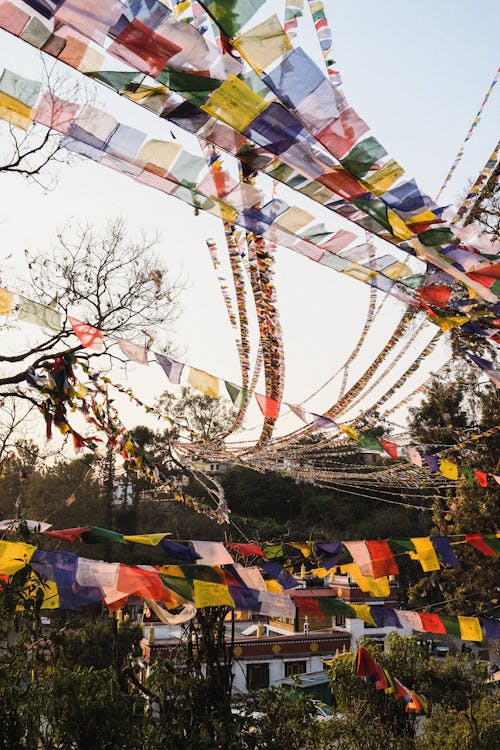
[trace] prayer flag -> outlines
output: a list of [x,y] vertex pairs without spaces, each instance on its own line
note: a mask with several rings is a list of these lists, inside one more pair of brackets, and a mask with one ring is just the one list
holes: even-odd
[[147,353],[146,349],[130,341],[115,337],[114,339],[125,356],[129,359],[143,365],[148,365]]
[[277,418],[279,411],[279,405],[277,400],[256,393],[255,396],[257,402],[262,413],[265,418]]
[[58,332],[61,330],[61,314],[52,308],[30,300],[20,296],[21,301],[18,312],[18,318],[23,321]]
[[472,617],[458,616],[458,622],[460,629],[460,636],[462,640],[475,641],[483,641],[483,636],[480,622],[478,617]]
[[36,550],[35,546],[19,542],[6,542],[0,540],[0,574],[4,574],[11,575],[24,567],[29,561]]
[[238,409],[242,409],[246,402],[248,397],[248,389],[240,387],[228,381],[224,381],[228,393],[234,406]]
[[488,485],[488,474],[485,472],[478,470],[474,470],[474,475],[477,481],[480,486],[486,488]]
[[181,376],[184,368],[184,365],[164,355],[154,351],[155,358],[162,368],[170,381],[174,384],[180,384],[181,380]]
[[241,543],[227,542],[226,546],[239,552],[244,559],[254,555],[261,557],[265,556],[261,548],[257,544],[253,543]]
[[74,333],[80,341],[83,347],[92,349],[98,351],[102,351],[103,345],[103,332],[100,330],[90,325],[68,316],[68,321],[72,327]]
[[219,398],[220,394],[219,383],[219,379],[205,372],[192,367],[190,367],[187,382],[193,387],[212,398]]
[[191,544],[196,553],[197,553],[201,556],[197,561],[197,565],[216,565],[233,564],[234,560],[221,542],[210,542],[206,541],[192,540]]
[[486,556],[494,557],[498,557],[498,555],[494,549],[488,545],[484,539],[483,535],[479,534],[467,534],[465,537],[467,542],[476,549]]
[[454,480],[457,480],[459,475],[458,466],[454,463],[450,461],[444,459],[439,462],[439,469],[441,474],[446,478]]
[[124,535],[123,537],[124,541],[129,542],[137,543],[146,545],[155,546],[159,544],[164,537],[168,534],[166,531],[162,533],[156,533],[133,535]]
[[64,541],[70,542],[74,542],[80,539],[83,532],[89,531],[91,527],[89,525],[84,527],[79,527],[60,530],[55,530],[45,531],[44,534],[48,536],[60,539]]
[[455,567],[460,567],[460,563],[451,547],[449,539],[445,537],[430,537],[431,541],[442,560],[442,561]]
[[0,288],[0,315],[7,316],[11,313],[13,305],[13,301],[14,297],[13,293],[4,288]]
[[159,543],[159,546],[166,552],[167,556],[179,561],[190,562],[201,559],[201,556],[189,546],[170,540],[164,537]]
[[404,449],[410,461],[410,462],[418,466],[418,467],[422,467],[422,457],[416,448],[408,446]]
[[421,612],[419,614],[424,632],[446,634],[446,629],[444,626],[440,616],[438,614]]
[[193,584],[194,596],[194,603],[197,608],[202,608],[216,606],[226,606],[235,607],[235,602],[229,592],[228,586],[199,580],[194,580]]
[[398,458],[398,451],[399,447],[395,444],[382,438],[381,437],[380,442],[384,450],[391,458],[396,459]]
[[246,129],[257,115],[268,106],[268,103],[241,80],[233,75],[229,75],[222,85],[212,93],[201,109],[217,119],[221,120],[234,129],[240,132]]
[[269,67],[276,60],[293,49],[287,34],[284,31],[276,14],[259,24],[253,27],[248,32],[232,40],[233,45],[256,72],[260,73]]
[[410,538],[415,548],[416,552],[409,552],[410,557],[415,560],[419,560],[422,566],[423,571],[427,572],[440,569],[440,564],[436,554],[435,549],[430,538],[428,537],[423,537],[419,538]]
[[367,540],[366,543],[371,559],[372,567],[371,577],[377,578],[388,575],[397,575],[399,571],[392,552],[386,540]]

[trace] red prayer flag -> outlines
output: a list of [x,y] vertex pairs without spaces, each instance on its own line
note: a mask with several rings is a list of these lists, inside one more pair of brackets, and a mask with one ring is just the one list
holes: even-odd
[[488,485],[488,477],[487,473],[479,470],[474,470],[474,474],[477,481],[481,487],[485,487],[485,489]]
[[257,544],[253,543],[241,543],[227,542],[224,546],[234,549],[238,551],[244,559],[254,555],[264,558],[265,556],[261,548]]
[[372,577],[377,578],[388,575],[397,575],[399,571],[392,552],[386,540],[367,540],[365,543],[368,549],[372,563]]
[[320,609],[317,597],[294,597],[293,594],[291,596],[295,604],[298,608],[301,613],[306,615],[311,616],[317,617],[323,619],[325,616]]
[[60,539],[64,541],[70,542],[74,542],[80,539],[81,535],[85,532],[90,531],[91,527],[86,525],[85,527],[78,527],[60,530],[55,530],[45,531],[44,535]]
[[277,418],[278,416],[279,408],[278,401],[260,394],[254,394],[260,409],[265,418]]
[[439,615],[431,613],[420,612],[419,615],[421,619],[422,623],[422,627],[424,632],[435,633],[439,633],[446,634],[446,630]]
[[102,351],[103,345],[103,332],[96,328],[90,325],[68,316],[68,320],[72,327],[74,333],[79,339],[83,347],[93,349],[97,351]]
[[357,652],[356,663],[356,675],[359,677],[372,677],[376,675],[375,663],[372,657],[368,651],[362,647],[359,647]]
[[398,458],[398,446],[395,444],[382,438],[379,438],[381,444],[384,450],[391,458],[396,459]]
[[418,291],[422,299],[429,304],[439,308],[445,308],[448,304],[451,293],[451,289],[445,285],[435,284],[431,284]]
[[467,534],[466,537],[466,541],[472,546],[486,556],[498,557],[498,555],[486,542],[481,534]]

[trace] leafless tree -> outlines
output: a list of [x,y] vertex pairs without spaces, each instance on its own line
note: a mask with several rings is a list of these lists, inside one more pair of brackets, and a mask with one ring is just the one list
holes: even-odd
[[[82,360],[100,359],[103,367],[109,366],[113,360],[123,363],[127,361],[112,337],[122,338],[148,349],[159,334],[159,346],[163,351],[169,348],[169,333],[176,317],[181,286],[178,280],[170,281],[164,261],[154,252],[160,243],[157,236],[150,238],[143,234],[136,240],[129,236],[126,224],[121,218],[108,223],[101,233],[90,226],[73,228],[68,225],[59,233],[57,243],[50,252],[36,255],[26,252],[27,276],[25,283],[1,281],[13,291],[62,313],[62,330],[44,334],[42,328],[25,326],[21,335],[15,312],[0,327],[3,341],[0,350],[0,398],[15,397],[38,403],[25,388],[26,377],[29,372],[52,360],[59,353],[68,349]],[[104,332],[104,350],[101,354],[83,348],[66,319],[68,314]]]

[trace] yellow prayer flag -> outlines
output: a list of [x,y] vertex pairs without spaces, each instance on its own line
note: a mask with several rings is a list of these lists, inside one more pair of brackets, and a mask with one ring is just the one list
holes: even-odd
[[220,387],[218,378],[203,371],[191,367],[189,373],[187,382],[192,386],[202,392],[206,395],[213,398],[219,398],[220,394]]
[[459,623],[461,638],[462,640],[475,641],[483,641],[483,636],[479,619],[477,617],[459,616],[457,618]]
[[351,262],[349,266],[342,270],[344,274],[359,281],[366,282],[372,278],[376,276],[376,272],[357,263]]
[[440,569],[440,564],[434,547],[429,537],[423,537],[419,538],[411,538],[410,540],[414,545],[417,553],[409,552],[410,557],[415,560],[419,560],[422,566],[423,571],[427,572]]
[[368,575],[366,578],[369,588],[370,594],[374,597],[387,597],[390,593],[390,588],[388,576],[383,576],[378,578],[374,578]]
[[161,540],[167,535],[167,531],[162,533],[154,533],[138,535],[124,535],[123,538],[125,541],[130,542],[154,546],[158,545]]
[[292,206],[280,215],[274,223],[279,226],[289,231],[294,233],[301,229],[314,220],[314,216],[308,212],[296,206]]
[[388,209],[387,215],[388,219],[393,231],[393,234],[398,238],[405,240],[409,239],[413,236],[414,232],[408,228],[405,222],[392,209]]
[[246,33],[241,35],[233,40],[232,44],[257,73],[261,73],[272,63],[293,49],[292,45],[276,14],[269,18]]
[[367,178],[360,180],[364,187],[376,196],[380,196],[388,190],[399,177],[403,175],[405,171],[395,160],[391,159]]
[[11,313],[13,305],[13,300],[14,296],[13,293],[4,288],[0,288],[0,315],[7,316]]
[[402,277],[411,275],[412,271],[409,266],[399,260],[382,269],[383,274],[388,277],[394,280],[400,279]]
[[356,441],[358,441],[358,436],[356,431],[351,427],[347,425],[343,425],[339,424],[338,426],[340,430],[346,434],[352,439]]
[[312,575],[318,578],[324,578],[334,569],[327,569],[323,567],[312,569],[311,568],[310,572]]
[[9,95],[2,92],[0,92],[0,118],[26,131],[31,126],[33,118],[34,110],[25,104]]
[[159,568],[159,572],[166,575],[173,576],[171,577],[185,578],[185,574],[179,565],[164,565]]
[[255,117],[268,106],[268,103],[241,80],[230,74],[220,87],[213,92],[205,104],[200,107],[210,115],[224,122],[239,132],[245,130]]
[[301,551],[304,557],[309,557],[311,553],[312,542],[306,542],[302,543],[296,542],[289,542],[289,545]]
[[0,574],[11,575],[24,567],[28,563],[36,549],[35,546],[19,542],[10,542],[0,541]]
[[407,219],[406,222],[408,225],[424,223],[435,221],[437,217],[433,212],[427,209],[423,212],[419,214],[413,216]]
[[444,459],[439,462],[439,470],[442,475],[448,479],[457,480],[459,476],[458,466],[454,463],[450,461]]
[[42,605],[42,609],[59,609],[59,597],[57,585],[54,581],[46,580],[44,584],[44,597]]
[[160,172],[167,172],[182,149],[180,145],[160,140],[153,139],[146,142],[140,150],[135,160],[139,164],[150,164],[156,166]]
[[350,603],[349,605],[355,610],[356,616],[357,618],[362,620],[373,627],[377,627],[376,623],[372,618],[370,609],[369,605],[363,604],[354,604]]
[[267,591],[280,594],[283,593],[283,588],[279,582],[275,580],[271,579],[272,580],[266,580],[265,583]]
[[462,325],[471,319],[467,316],[452,316],[444,317],[437,314],[433,315],[429,318],[445,332],[451,329]]
[[196,579],[193,583],[194,593],[194,603],[197,608],[228,605],[234,608],[235,604],[230,594],[227,586],[219,584],[207,582]]

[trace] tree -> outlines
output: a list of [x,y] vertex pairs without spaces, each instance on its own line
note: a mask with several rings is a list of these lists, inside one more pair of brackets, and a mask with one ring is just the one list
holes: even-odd
[[[330,671],[331,689],[340,717],[329,723],[331,737],[337,737],[340,747],[348,747],[354,750],[379,750],[383,747],[393,750],[414,750],[441,746],[452,748],[451,744],[432,743],[431,738],[444,737],[447,733],[458,738],[454,728],[455,716],[468,714],[462,723],[488,726],[491,733],[495,717],[491,686],[485,682],[487,676],[485,664],[467,656],[449,656],[442,662],[429,656],[415,638],[401,637],[392,632],[387,640],[385,652],[367,639],[363,643],[380,665],[409,689],[426,698],[430,703],[433,714],[440,717],[441,727],[434,718],[425,719],[418,733],[423,732],[423,736],[417,739],[418,724],[415,712],[406,712],[404,702],[383,690],[353,674],[354,654],[348,654],[335,658]],[[479,738],[479,733],[469,732],[454,746],[466,750],[472,750],[476,747],[487,748],[486,744],[475,745],[474,737]],[[493,707],[493,715],[485,721],[485,705]]]
[[[58,244],[47,254],[27,255],[29,276],[23,287],[14,289],[30,299],[62,314],[62,327],[45,334],[40,327],[27,330],[24,338],[19,337],[16,323],[9,318],[3,326],[4,339],[9,346],[4,346],[0,358],[0,395],[3,404],[24,402],[42,411],[47,404],[45,396],[55,374],[57,356],[67,369],[76,363],[85,366],[98,361],[100,367],[108,368],[114,363],[126,366],[127,358],[114,338],[125,339],[123,346],[140,343],[145,349],[149,349],[159,330],[168,331],[176,315],[176,300],[180,288],[168,280],[166,268],[154,253],[159,239],[142,236],[138,239],[130,238],[125,221],[118,219],[108,223],[101,233],[90,227],[65,227],[58,236]],[[102,354],[87,348],[76,338],[67,318],[72,313],[80,320],[106,333]],[[75,381],[76,396],[85,398],[87,391]],[[61,398],[71,399],[71,392],[62,392]]]
[[[459,465],[461,476],[454,486],[435,497],[433,510],[434,534],[496,533],[500,525],[500,508],[498,502],[498,487],[490,477],[487,487],[480,487],[474,475],[474,469],[495,475],[500,447],[500,439],[497,432],[482,440],[467,441],[470,434],[486,432],[497,424],[500,408],[500,392],[491,385],[479,382],[471,368],[462,367],[455,370],[456,379],[438,380],[431,381],[426,396],[420,405],[412,409],[409,424],[411,434],[418,438],[429,453],[452,448],[445,456]],[[450,614],[473,614],[485,610],[492,614],[498,602],[497,571],[491,560],[465,545],[460,550],[461,569],[444,568],[422,578],[410,591],[410,601],[417,604],[432,603]]]
[[222,438],[229,428],[234,418],[234,410],[224,402],[199,393],[188,387],[183,386],[179,398],[167,390],[159,397],[157,404],[159,409],[181,423],[199,436],[202,441],[212,442]]

